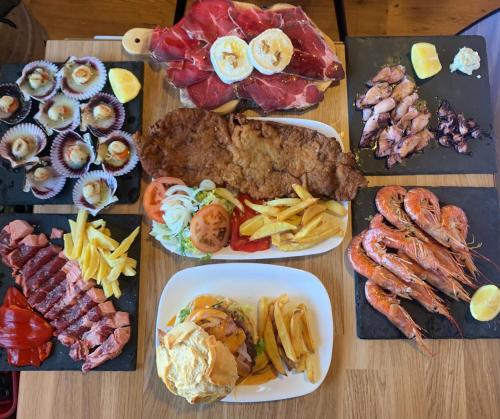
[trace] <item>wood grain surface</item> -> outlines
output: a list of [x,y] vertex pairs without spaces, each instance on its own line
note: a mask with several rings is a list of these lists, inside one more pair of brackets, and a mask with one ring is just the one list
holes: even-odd
[[[149,237],[147,222],[143,220],[141,239],[141,268],[138,364],[137,371],[128,373],[106,373],[22,372],[21,377],[18,418],[27,418],[229,418],[381,418],[496,418],[500,417],[500,361],[500,340],[474,341],[450,340],[428,342],[436,356],[430,358],[417,351],[409,341],[362,341],[356,337],[353,283],[353,272],[346,260],[345,251],[351,237],[350,226],[344,242],[339,248],[321,255],[303,258],[276,260],[271,263],[303,269],[311,272],[322,280],[330,296],[335,318],[335,341],[332,363],[325,381],[317,391],[304,397],[285,401],[253,404],[216,403],[206,406],[192,406],[169,393],[156,375],[154,343],[156,309],[161,292],[171,275],[179,270],[202,263],[168,253]],[[179,106],[176,90],[164,86],[162,73],[146,66],[143,126],[147,127],[166,112]],[[348,147],[347,93],[345,79],[339,86],[328,90],[321,106],[297,116],[318,120],[333,126],[341,133],[344,146]],[[129,59],[122,54],[119,42],[74,41],[49,41],[46,54],[48,59],[61,60],[70,54],[95,55],[104,60]],[[477,186],[492,186],[492,175],[426,176],[370,178],[370,185],[397,183],[402,184]],[[142,207],[137,206],[113,207],[110,213],[142,212]],[[68,207],[36,207],[39,212],[66,212]],[[338,54],[343,62],[345,57],[343,44],[336,44]]]

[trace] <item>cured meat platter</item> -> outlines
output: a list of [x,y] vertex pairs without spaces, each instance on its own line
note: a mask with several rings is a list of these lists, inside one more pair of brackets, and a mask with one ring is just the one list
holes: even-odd
[[[128,371],[135,370],[137,354],[138,316],[140,257],[140,241],[136,240],[129,249],[129,256],[137,261],[137,276],[120,278],[120,283],[123,295],[118,299],[114,298],[110,299],[116,310],[129,313],[131,332],[130,339],[123,349],[120,355],[95,368],[95,371]],[[38,368],[30,367],[14,367],[7,362],[6,350],[0,350],[0,369],[4,371],[15,370],[45,370],[49,371],[70,370],[81,370],[83,361],[75,361],[68,356],[70,348],[65,346],[55,337],[52,340],[53,346],[50,355]],[[45,233],[48,238],[53,228],[60,229],[65,232],[69,231],[68,219],[75,219],[75,215],[51,214],[1,214],[0,219],[0,229],[4,228],[8,223],[14,220],[24,220],[33,225],[36,233]],[[136,215],[109,215],[102,217],[117,240],[121,241],[129,234],[133,226],[140,225],[142,216]],[[11,268],[0,262],[0,301],[4,298],[7,289],[14,285]],[[63,246],[63,239],[51,239],[52,244]]]
[[[453,204],[463,208],[467,215],[469,222],[469,235],[468,242],[473,241],[482,245],[476,250],[484,256],[496,262],[500,253],[500,228],[498,216],[498,200],[495,188],[483,188],[429,187],[440,199],[443,204]],[[362,339],[400,339],[405,337],[384,316],[372,308],[366,299],[364,288],[367,279],[355,272],[355,294],[357,329],[357,336]],[[486,338],[500,338],[500,317],[488,322],[480,322],[473,319],[469,310],[469,304],[462,301],[455,301],[439,292],[439,296],[443,299],[450,310],[451,315],[455,318],[465,338],[477,339]],[[459,333],[448,320],[441,316],[426,311],[414,301],[402,301],[401,304],[418,324],[422,326],[427,337],[436,339],[461,338]],[[377,211],[374,203],[376,193],[381,188],[367,188],[361,191],[352,205],[353,223],[353,236],[367,228],[372,217]],[[479,280],[480,285],[488,283],[499,285],[498,273],[492,264],[481,258],[476,258],[476,263],[483,276]]]
[[[347,37],[346,44],[348,83],[348,94],[350,141],[350,148],[359,158],[360,168],[367,175],[451,174],[466,173],[496,173],[495,152],[495,141],[491,139],[492,117],[488,71],[488,62],[485,41],[481,36],[427,36],[425,37]],[[437,127],[437,111],[440,101],[444,99],[451,103],[455,111],[474,119],[482,129],[483,134],[480,138],[468,141],[469,149],[467,154],[457,153],[454,149],[441,146],[437,141],[431,140],[430,145],[421,152],[415,153],[402,162],[388,169],[384,158],[377,158],[371,148],[360,149],[359,144],[364,124],[361,111],[356,110],[354,104],[358,95],[366,90],[365,83],[373,77],[382,66],[400,64],[406,68],[407,75],[416,82],[418,96],[427,102],[427,106],[432,115],[430,122],[431,131]],[[434,44],[442,66],[441,71],[433,77],[422,80],[416,76],[410,57],[412,44],[426,42]],[[480,67],[469,76],[459,72],[450,72],[449,67],[458,51],[465,46],[478,52],[480,59]]]
[[[24,193],[23,188],[25,181],[25,172],[24,167],[12,168],[7,160],[0,158],[0,201],[6,205],[67,204],[73,204],[72,193],[73,187],[78,179],[67,179],[65,186],[60,193],[48,200],[43,200],[36,197],[29,191]],[[138,164],[132,171],[116,178],[118,186],[116,194],[119,203],[125,204],[134,202],[138,199],[140,191],[140,180],[141,168]],[[142,119],[143,93],[141,88],[139,95],[134,99],[124,104],[125,112],[125,118],[122,130],[128,133],[133,134],[141,129]],[[104,63],[106,69],[115,68],[123,68],[133,73],[142,84],[144,77],[144,66],[142,62],[129,61],[119,62],[108,61]],[[0,83],[13,83],[20,77],[24,64],[5,64],[0,67]],[[34,117],[38,109],[38,102],[33,101],[30,113],[23,122],[36,123]],[[0,138],[12,126],[0,121]],[[102,91],[106,93],[113,94],[110,84],[108,79]],[[54,134],[49,141],[49,146],[42,151],[41,156],[48,155]],[[90,170],[97,170],[98,166],[92,165]],[[81,134],[81,130],[77,129],[77,133]]]

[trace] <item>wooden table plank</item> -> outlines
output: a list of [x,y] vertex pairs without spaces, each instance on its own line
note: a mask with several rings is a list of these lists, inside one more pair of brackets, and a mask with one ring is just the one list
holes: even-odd
[[[170,254],[148,236],[148,227],[144,222],[141,238],[141,272],[138,367],[136,372],[117,373],[33,372],[22,372],[21,379],[18,418],[49,418],[60,417],[85,418],[198,418],[202,417],[239,418],[284,417],[288,419],[310,417],[382,417],[386,418],[415,417],[500,417],[500,407],[497,399],[500,388],[500,340],[464,341],[457,340],[429,341],[435,356],[430,358],[420,353],[407,341],[364,341],[356,338],[355,328],[353,272],[345,258],[345,251],[351,236],[350,226],[343,244],[335,250],[312,257],[277,260],[270,262],[311,271],[323,281],[331,299],[335,320],[335,338],[332,365],[325,381],[317,391],[304,397],[285,401],[247,405],[218,403],[207,406],[190,406],[182,399],[169,394],[156,375],[154,345],[156,308],[162,289],[172,274],[182,269],[204,263]],[[147,126],[166,112],[180,106],[173,88],[163,88],[162,73],[145,67],[143,126]],[[347,92],[345,79],[339,86],[328,90],[324,101],[319,107],[297,116],[319,120],[333,126],[341,133],[344,146],[348,147]],[[124,59],[119,43],[84,41],[50,41],[47,46],[47,59],[59,60],[73,53],[95,55],[104,60]],[[372,185],[394,183],[431,185],[492,186],[492,175],[460,176],[427,176],[370,178]],[[108,211],[113,213],[143,211],[138,204],[127,208],[116,206]],[[65,212],[67,207],[36,207],[45,212]],[[338,56],[345,61],[343,44],[337,44]]]

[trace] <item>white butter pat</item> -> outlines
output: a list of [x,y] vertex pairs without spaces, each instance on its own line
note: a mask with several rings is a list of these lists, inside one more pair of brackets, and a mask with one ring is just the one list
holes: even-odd
[[467,75],[471,75],[473,71],[480,68],[480,57],[478,53],[470,48],[466,47],[462,47],[456,55],[453,62],[450,66],[450,71],[453,72],[458,70]]
[[219,77],[224,83],[229,84],[240,81],[248,77],[254,69],[250,61],[248,55],[248,44],[243,40],[235,36],[224,36],[217,39],[212,45],[210,49],[210,58],[215,71]]

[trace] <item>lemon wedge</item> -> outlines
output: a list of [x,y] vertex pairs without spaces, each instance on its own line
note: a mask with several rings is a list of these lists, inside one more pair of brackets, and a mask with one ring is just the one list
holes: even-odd
[[471,300],[470,307],[471,314],[476,320],[483,321],[489,321],[494,319],[500,312],[500,289],[494,285],[486,285],[479,288],[474,294]]
[[412,46],[411,53],[411,59],[415,72],[420,79],[425,79],[433,76],[440,72],[442,68],[436,49],[435,45],[428,43],[420,42],[422,43],[416,43]]
[[128,102],[134,99],[138,94],[141,88],[141,84],[137,78],[133,73],[128,70],[121,68],[113,68],[109,70],[108,77],[113,91],[118,100],[122,103]]

